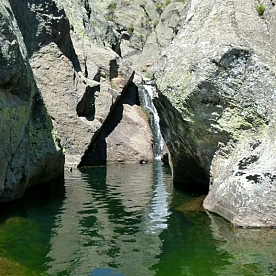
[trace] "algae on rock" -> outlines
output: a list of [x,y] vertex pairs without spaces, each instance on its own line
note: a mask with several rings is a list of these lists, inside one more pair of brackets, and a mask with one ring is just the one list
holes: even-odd
[[[276,166],[274,137],[276,87],[275,54],[275,36],[263,30],[271,30],[275,24],[269,13],[265,22],[260,20],[254,9],[254,3],[250,1],[241,2],[236,0],[231,2],[201,0],[203,1],[192,1],[182,28],[170,46],[163,54],[158,64],[155,76],[160,95],[156,105],[161,117],[161,127],[165,141],[169,150],[174,181],[179,182],[188,187],[201,185],[210,190],[204,202],[204,207],[221,215],[237,226],[276,226],[275,205],[276,180],[273,172]],[[241,160],[251,160],[247,166],[239,166]],[[245,20],[244,13],[248,14]]]
[[63,175],[64,156],[57,137],[53,136],[53,126],[35,82],[27,55],[27,50],[24,44],[24,40],[19,29],[17,23],[11,15],[12,8],[7,0],[0,3],[0,14],[1,18],[0,29],[1,34],[0,41],[1,46],[0,51],[0,115],[1,119],[0,154],[1,163],[0,174],[0,201],[8,201],[22,196],[25,190],[32,185],[46,182]]

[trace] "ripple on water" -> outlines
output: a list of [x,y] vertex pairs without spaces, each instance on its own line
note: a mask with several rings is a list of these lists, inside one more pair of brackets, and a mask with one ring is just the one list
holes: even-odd
[[[276,229],[236,229],[220,217],[206,212],[191,205],[191,196],[174,189],[171,185],[171,176],[161,163],[142,165],[132,165],[102,166],[67,172],[63,189],[50,191],[48,198],[44,192],[39,192],[41,187],[32,194],[7,207],[1,206],[0,229],[0,275],[17,275],[27,276],[32,275],[87,276],[98,268],[109,268],[124,276],[193,276],[204,275],[213,276],[276,275],[276,249],[275,245]],[[14,264],[14,274],[10,270]]]

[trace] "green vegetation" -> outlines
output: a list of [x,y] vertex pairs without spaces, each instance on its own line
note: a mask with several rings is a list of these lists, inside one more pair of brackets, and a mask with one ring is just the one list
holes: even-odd
[[[156,9],[159,14],[161,14],[166,6],[167,6],[171,3],[173,2],[170,0],[165,0],[167,1],[163,4],[161,4],[161,3],[156,6]],[[178,2],[182,2],[185,0],[182,0]]]
[[265,8],[262,2],[261,4],[259,0],[258,3],[259,1],[257,8],[256,9],[258,13],[259,16],[262,16],[265,10]]
[[161,14],[163,9],[163,5],[162,4],[158,4],[156,7],[157,12],[160,14]]
[[150,80],[153,80],[154,78],[154,76],[152,72],[148,71],[146,71],[145,77]]
[[115,8],[116,10],[117,4],[118,3],[113,3],[109,4],[108,8],[107,8],[109,12],[107,12],[109,13],[105,16],[108,21],[110,21],[114,22],[114,17],[113,19],[114,13]]
[[117,3],[112,3],[108,6],[108,10],[111,11],[115,10],[117,6]]
[[112,21],[113,23],[114,20],[112,16],[113,15],[108,14],[106,17],[106,18],[108,21]]
[[132,35],[134,31],[134,27],[132,22],[130,26],[128,29],[129,34]]

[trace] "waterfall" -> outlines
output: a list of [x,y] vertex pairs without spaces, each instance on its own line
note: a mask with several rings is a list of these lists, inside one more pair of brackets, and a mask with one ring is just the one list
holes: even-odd
[[148,116],[151,128],[153,135],[153,150],[154,158],[157,159],[161,159],[163,150],[163,138],[161,134],[159,122],[159,117],[156,109],[153,102],[154,97],[157,95],[156,89],[154,83],[149,81],[145,82],[144,79],[140,85],[139,84],[138,90],[140,102],[142,108]]

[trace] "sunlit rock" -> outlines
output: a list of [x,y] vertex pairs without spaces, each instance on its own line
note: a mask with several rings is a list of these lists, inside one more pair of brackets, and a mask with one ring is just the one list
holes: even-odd
[[270,1],[266,1],[266,11],[262,18],[257,14],[255,1],[206,1],[190,1],[190,7],[185,16],[184,24],[174,40],[164,53],[158,64],[158,68],[155,76],[160,94],[157,108],[161,119],[161,127],[165,141],[170,153],[170,160],[174,181],[179,182],[186,188],[201,186],[205,189],[211,188],[204,202],[204,207],[225,217],[234,224],[239,226],[268,227],[276,225],[276,213],[275,196],[276,192],[275,171],[276,164],[275,141],[275,109],[274,105],[276,94],[275,61],[275,39],[273,13],[274,7]]

